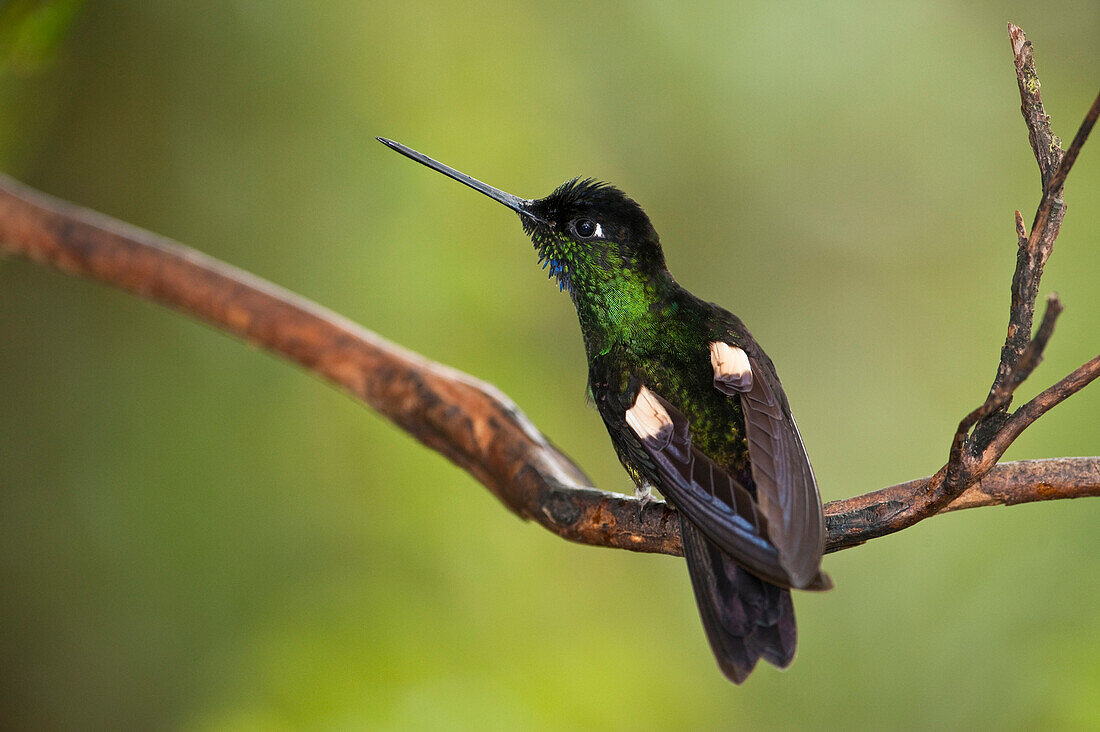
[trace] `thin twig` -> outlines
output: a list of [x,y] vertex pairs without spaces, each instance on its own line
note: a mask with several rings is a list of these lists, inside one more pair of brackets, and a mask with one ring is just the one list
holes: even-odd
[[1021,112],[1027,125],[1031,146],[1039,167],[1044,191],[1050,188],[1048,183],[1063,155],[1058,138],[1053,135],[1050,124],[1050,118],[1045,112],[1040,92],[1041,86],[1034,62],[1032,45],[1022,30],[1012,23],[1008,23],[1008,30],[1012,47],[1021,101]]
[[[1017,218],[1017,233],[1021,243],[1017,255],[1017,264],[1012,281],[1009,324],[996,375],[989,393],[998,389],[1004,382],[1027,346],[1032,330],[1034,312],[1042,271],[1049,257],[1066,211],[1061,188],[1070,167],[1087,137],[1088,117],[1074,141],[1075,147],[1072,158],[1064,169],[1060,166],[1064,159],[1059,139],[1052,132],[1049,115],[1045,113],[1040,92],[1041,85],[1036,72],[1031,43],[1020,28],[1010,23],[1008,28],[1013,51],[1018,84],[1021,97],[1021,112],[1028,130],[1029,139],[1040,170],[1042,196],[1025,246],[1022,242],[1024,233],[1022,217]],[[983,439],[989,439],[1005,416],[1001,413],[986,417],[990,424],[978,430]]]
[[1100,115],[1100,92],[1084,118],[1069,148],[1063,156],[1056,170],[1047,185],[1047,192],[1058,191],[1063,185],[1068,174]]
[[949,465],[961,464],[963,457],[962,453],[965,441],[972,427],[987,416],[1007,405],[1016,389],[1026,380],[1041,361],[1043,352],[1052,334],[1057,319],[1064,309],[1056,294],[1047,298],[1047,306],[1039,329],[1023,351],[1019,359],[1006,375],[1005,379],[991,390],[985,402],[961,420],[954,438],[949,458]]
[[1021,212],[1018,210],[1015,211],[1015,218],[1018,246],[1021,247],[1025,247],[1028,241],[1028,237]]
[[1100,376],[1100,355],[1097,355],[1054,385],[1045,390],[1015,412],[985,449],[977,466],[978,470],[987,469],[996,463],[1023,431],[1051,409],[1086,386]]
[[982,405],[973,410],[960,421],[952,442],[947,463],[944,469],[945,480],[939,495],[928,504],[929,515],[936,513],[973,482],[972,468],[974,460],[964,451],[971,429],[982,420],[1008,404],[1016,388],[1026,380],[1041,360],[1043,352],[1053,332],[1055,322],[1064,309],[1056,295],[1050,295],[1044,315],[1039,329],[1003,382],[993,388]]

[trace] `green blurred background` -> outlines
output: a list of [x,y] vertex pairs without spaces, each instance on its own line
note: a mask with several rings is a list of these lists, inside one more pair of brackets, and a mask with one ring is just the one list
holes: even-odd
[[[630,490],[596,413],[584,406],[584,357],[571,305],[541,273],[514,215],[375,143],[389,135],[521,196],[539,196],[578,173],[614,181],[643,203],[663,236],[670,268],[687,288],[740,314],[778,363],[827,499],[841,498],[933,472],[943,462],[955,423],[985,396],[1003,338],[1015,245],[1013,207],[1030,223],[1040,190],[1021,115],[1005,21],[1021,24],[1036,45],[1045,101],[1059,135],[1071,139],[1100,79],[1097,2],[847,3],[641,3],[193,2],[9,2],[0,12],[0,169],[36,187],[182,241],[307,296],[406,346],[499,385],[605,489]],[[937,728],[1094,728],[1100,724],[1100,501],[1071,501],[957,513],[826,559],[836,591],[798,597],[801,654],[786,674],[762,666],[742,689],[724,682],[706,646],[682,560],[572,545],[515,518],[467,475],[329,386],[190,319],[109,289],[7,258],[0,272],[0,728],[381,729]],[[1026,399],[1096,353],[1100,328],[1100,140],[1092,141],[1068,181],[1069,214],[1043,283],[1068,305],[1043,365],[1020,394]],[[1008,459],[1100,453],[1100,389],[1095,386],[1054,410],[1014,445]]]

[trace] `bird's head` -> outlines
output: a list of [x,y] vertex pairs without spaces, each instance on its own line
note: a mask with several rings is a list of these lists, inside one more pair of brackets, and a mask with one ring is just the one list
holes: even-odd
[[563,289],[603,280],[618,273],[648,274],[663,270],[664,262],[658,236],[646,214],[638,204],[617,188],[589,178],[571,180],[561,185],[547,197],[529,202],[526,211],[520,211],[523,226],[535,245],[542,263],[549,268]]
[[558,282],[560,289],[567,289],[576,297],[578,292],[614,286],[616,280],[654,277],[666,270],[658,236],[646,214],[638,204],[617,188],[591,179],[574,179],[563,184],[543,199],[524,199],[497,189],[398,143],[382,138],[377,138],[389,147],[490,197],[518,213],[525,231],[534,243],[540,262]]

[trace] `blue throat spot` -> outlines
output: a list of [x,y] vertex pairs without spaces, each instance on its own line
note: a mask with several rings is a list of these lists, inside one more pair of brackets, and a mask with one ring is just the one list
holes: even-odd
[[551,259],[549,263],[550,267],[549,277],[557,277],[559,284],[559,291],[563,291],[569,284],[569,279],[566,266],[559,260],[555,259]]
[[559,282],[559,292],[569,288],[572,292],[568,270],[566,266],[561,260],[552,257],[545,253],[540,253],[539,261],[544,271],[549,267],[548,278],[557,278]]

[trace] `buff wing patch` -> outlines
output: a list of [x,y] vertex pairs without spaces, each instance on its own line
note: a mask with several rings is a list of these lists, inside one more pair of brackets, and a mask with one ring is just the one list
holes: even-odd
[[713,341],[709,346],[711,361],[714,373],[714,386],[720,391],[728,395],[732,395],[751,391],[753,384],[753,374],[748,357],[744,350],[721,341]]

